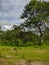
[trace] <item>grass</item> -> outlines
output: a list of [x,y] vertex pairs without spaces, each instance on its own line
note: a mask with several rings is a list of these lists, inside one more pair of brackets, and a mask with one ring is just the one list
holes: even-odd
[[23,47],[19,47],[13,46],[15,47],[11,46],[0,46],[0,62],[4,62],[2,63],[4,64],[2,64],[0,65],[4,65],[5,62],[6,63],[7,63],[9,64],[5,64],[6,65],[13,65],[17,60],[21,60],[34,61],[48,61],[49,63],[49,46],[44,45],[46,46],[41,45],[43,46],[38,47],[40,46],[31,46]]

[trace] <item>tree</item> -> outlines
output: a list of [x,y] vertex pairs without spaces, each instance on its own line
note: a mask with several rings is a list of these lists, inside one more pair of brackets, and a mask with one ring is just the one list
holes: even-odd
[[0,28],[1,30],[1,25]]
[[13,27],[15,31],[20,32],[21,31],[21,27],[14,24]]
[[36,0],[32,0],[24,7],[24,11],[21,16],[22,19],[25,19],[25,23],[24,21],[23,26],[29,28],[30,29],[35,28],[34,34],[35,33],[39,34],[39,45],[43,44],[42,43],[42,39],[43,33],[44,33],[46,29],[46,25],[44,24],[48,23],[49,19],[49,2],[44,1],[44,0],[41,2],[41,0],[40,1]]

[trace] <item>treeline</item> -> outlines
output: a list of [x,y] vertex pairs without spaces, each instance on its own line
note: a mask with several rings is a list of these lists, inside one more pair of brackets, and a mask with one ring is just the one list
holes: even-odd
[[[19,46],[25,46],[29,45],[27,46],[32,45],[38,45],[39,41],[40,40],[38,35],[34,33],[33,33],[30,31],[24,32],[26,31],[22,31],[21,27],[17,27],[17,25],[13,30],[9,30],[0,32],[0,45],[6,45]],[[48,32],[44,32],[46,33],[43,35],[42,43],[44,44],[46,44],[44,43],[49,44],[49,34],[48,36],[49,32],[48,30]]]

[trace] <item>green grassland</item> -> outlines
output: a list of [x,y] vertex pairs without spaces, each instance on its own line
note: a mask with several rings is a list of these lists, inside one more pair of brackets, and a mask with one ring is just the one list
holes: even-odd
[[[4,62],[2,65],[5,63],[9,63],[9,65],[11,65],[14,64],[17,60],[27,60],[27,61],[44,61],[45,62],[45,61],[47,62],[48,61],[49,62],[49,46],[47,46],[45,45],[45,46],[41,46],[39,47],[39,46],[26,46],[26,47],[17,47],[15,46],[13,47],[13,46],[0,46],[0,62]],[[11,64],[11,63],[13,63]],[[6,64],[5,65],[6,65]],[[7,65],[8,65],[8,64]]]

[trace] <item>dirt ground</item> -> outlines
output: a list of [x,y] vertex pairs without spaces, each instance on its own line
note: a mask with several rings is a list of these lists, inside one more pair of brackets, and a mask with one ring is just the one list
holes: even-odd
[[4,59],[0,59],[0,65],[49,65],[49,62],[37,61],[32,61],[28,60],[30,61],[24,60],[17,60],[9,62]]
[[22,60],[18,60],[17,63],[17,65],[49,65],[49,62],[45,62],[39,61],[28,61]]

